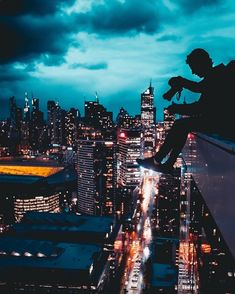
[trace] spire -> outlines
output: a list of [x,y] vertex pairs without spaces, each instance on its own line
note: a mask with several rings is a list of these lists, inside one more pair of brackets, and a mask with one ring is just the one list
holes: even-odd
[[25,92],[24,100],[25,102],[25,108],[29,108],[29,101],[28,96],[28,92]]
[[154,88],[152,86],[152,77],[150,80],[149,91],[152,96],[154,92]]
[[95,93],[96,101],[99,105],[99,100],[97,90]]

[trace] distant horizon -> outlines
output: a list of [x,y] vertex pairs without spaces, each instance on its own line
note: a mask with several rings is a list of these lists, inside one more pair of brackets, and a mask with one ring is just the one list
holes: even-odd
[[[47,100],[44,99],[39,97],[32,92],[27,91],[25,91],[23,94],[23,97],[26,92],[28,93],[28,95],[30,106],[30,110],[32,107],[31,102],[33,98],[39,99],[39,108],[46,116],[47,118],[47,102],[49,101],[53,101],[58,102],[60,107],[65,110],[68,111],[72,108],[78,109],[80,112],[81,116],[84,116],[84,105],[86,101],[95,101],[96,99],[96,94],[99,94],[94,92],[94,96],[90,98],[85,96],[83,98],[83,103],[82,108],[77,107],[73,105],[66,104],[66,108],[62,106],[64,105],[63,100],[61,104],[61,99],[52,98]],[[105,104],[104,98],[98,95],[99,103],[103,105],[107,110],[113,112],[113,119],[115,121],[120,109],[123,107],[131,116],[140,115],[141,113],[141,95],[149,86],[151,81],[150,79],[149,83],[144,90],[140,93],[139,94],[139,112],[131,112],[131,110],[125,105],[125,101],[123,101],[123,105],[121,105],[119,109],[115,109],[114,112],[113,110],[108,108]],[[19,99],[14,95],[8,98],[8,102],[11,97],[15,97],[16,102],[17,106],[21,107],[22,109],[24,106],[24,99],[22,98]],[[3,120],[9,118],[9,110],[5,117],[2,114],[0,110],[0,120]],[[158,108],[156,104],[156,97],[154,97],[154,100],[156,108]],[[163,119],[163,110],[161,115]],[[157,119],[157,121],[163,121],[158,119]],[[153,82],[152,85],[154,87]],[[43,101],[43,106],[42,104]]]
[[[53,100],[53,98],[45,100],[46,99],[41,98],[36,95],[31,96],[31,93],[30,95],[27,96],[29,97],[30,109],[32,108],[31,102],[33,98],[39,99],[39,109],[45,113],[47,112],[47,102],[50,101],[54,101],[59,104],[60,107],[65,110],[68,111],[72,108],[78,109],[80,112],[82,117],[83,115],[84,117],[84,105],[86,101],[94,101],[96,100],[96,96],[89,98],[85,96],[83,98],[83,103],[82,108],[75,105],[71,105],[71,107],[68,103],[64,108],[63,105],[63,100],[61,104],[61,99],[55,98]],[[16,102],[17,106],[21,107],[22,109],[24,106],[24,99],[22,98],[16,99],[18,98],[14,95],[8,98],[8,102],[11,97],[15,97]],[[104,97],[102,100],[102,97],[99,97],[99,103],[104,106],[107,110],[107,111],[115,112],[105,106],[105,100],[103,104]],[[10,113],[9,112],[9,108],[5,115],[5,117],[3,116],[0,109],[0,120],[3,120],[8,118]],[[132,115],[124,105],[119,108],[124,107],[126,111],[127,110],[129,114],[133,116],[139,114],[137,113],[133,113]],[[26,92],[29,94],[29,92],[25,91],[23,94]],[[43,106],[42,104],[43,101]]]

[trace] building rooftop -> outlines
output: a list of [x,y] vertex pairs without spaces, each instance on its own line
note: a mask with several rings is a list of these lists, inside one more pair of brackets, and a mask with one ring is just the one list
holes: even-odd
[[95,244],[104,244],[107,239],[112,243],[117,233],[117,229],[114,225],[113,218],[111,217],[88,216],[65,213],[56,213],[34,212],[27,212],[21,221],[21,223],[14,224],[8,234],[12,236],[17,236],[20,238],[43,239],[52,241],[88,243]]
[[0,164],[0,190],[4,191],[4,195],[24,195],[25,197],[35,195],[43,195],[47,192],[65,188],[66,184],[70,188],[76,189],[77,172],[72,167],[68,167],[56,166],[58,167],[50,166],[34,165],[30,166],[23,163],[18,165],[14,164]]
[[6,165],[0,164],[0,174],[5,175],[25,176],[30,176],[47,177],[55,174],[64,169],[62,168],[64,167],[57,167],[39,166],[35,166],[15,165]]
[[48,268],[55,269],[62,269],[85,270],[85,271],[89,270],[94,261],[95,256],[101,253],[102,249],[100,246],[88,244],[60,243],[26,239],[20,239],[12,237],[0,237],[0,268],[12,266],[15,267]]
[[36,226],[38,230],[40,226],[44,229],[48,228],[48,230],[52,230],[58,227],[65,227],[69,230],[74,231],[102,232],[109,232],[110,228],[113,223],[113,217],[97,216],[93,216],[79,215],[67,213],[60,213],[38,212],[27,212],[19,225],[18,223],[17,226],[21,225],[23,228],[25,224],[26,225]]
[[204,139],[204,140],[209,142],[222,149],[235,154],[235,139],[221,137],[220,135],[216,134],[207,135],[201,134],[197,134],[197,136]]
[[164,288],[173,287],[177,282],[177,271],[169,264],[153,263],[152,267],[153,271],[151,285],[156,288]]

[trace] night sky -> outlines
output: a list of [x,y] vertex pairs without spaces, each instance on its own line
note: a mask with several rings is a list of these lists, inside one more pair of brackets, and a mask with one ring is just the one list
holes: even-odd
[[[40,106],[45,112],[46,106],[46,101],[50,99],[58,101],[61,106],[66,109],[73,107],[79,108],[83,114],[84,99],[93,100],[97,91],[101,103],[109,110],[114,111],[115,117],[120,107],[126,108],[130,114],[140,113],[140,94],[149,86],[150,78],[155,89],[155,102],[158,120],[162,119],[163,106],[167,106],[169,102],[163,100],[162,95],[168,88],[167,83],[170,77],[180,75],[197,80],[192,74],[185,62],[186,55],[193,49],[200,47],[208,50],[215,64],[235,59],[235,0],[98,0],[0,0],[0,117],[6,117],[8,113],[8,98],[14,95],[20,105],[23,105],[23,99],[25,91],[40,99]],[[185,91],[183,95],[189,103],[197,98]]]

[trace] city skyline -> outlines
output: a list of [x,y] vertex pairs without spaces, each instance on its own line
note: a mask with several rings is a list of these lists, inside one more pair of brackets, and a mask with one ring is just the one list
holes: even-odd
[[[83,110],[84,100],[94,100],[96,91],[102,104],[116,115],[122,106],[132,115],[140,113],[140,95],[148,86],[151,79],[155,92],[155,106],[157,106],[157,119],[161,120],[163,113],[163,108],[170,104],[162,99],[162,95],[168,88],[167,82],[170,77],[176,75],[183,75],[190,78],[194,78],[184,61],[186,56],[193,48],[202,47],[209,51],[215,64],[228,61],[235,58],[233,50],[235,43],[235,39],[232,33],[234,29],[234,2],[230,0],[224,1],[199,1],[195,2],[181,1],[174,3],[170,0],[156,1],[150,0],[140,4],[138,0],[92,1],[73,1],[57,1],[57,5],[47,1],[22,1],[22,6],[13,1],[0,1],[1,27],[0,31],[4,41],[0,49],[0,67],[1,71],[0,84],[1,89],[0,100],[1,117],[7,117],[8,111],[8,100],[10,96],[15,96],[17,101],[23,101],[25,90],[41,100],[41,108],[45,113],[47,100],[53,100],[58,101],[62,108],[68,109],[74,107]],[[186,101],[190,102],[197,97],[189,95],[185,90]]]

